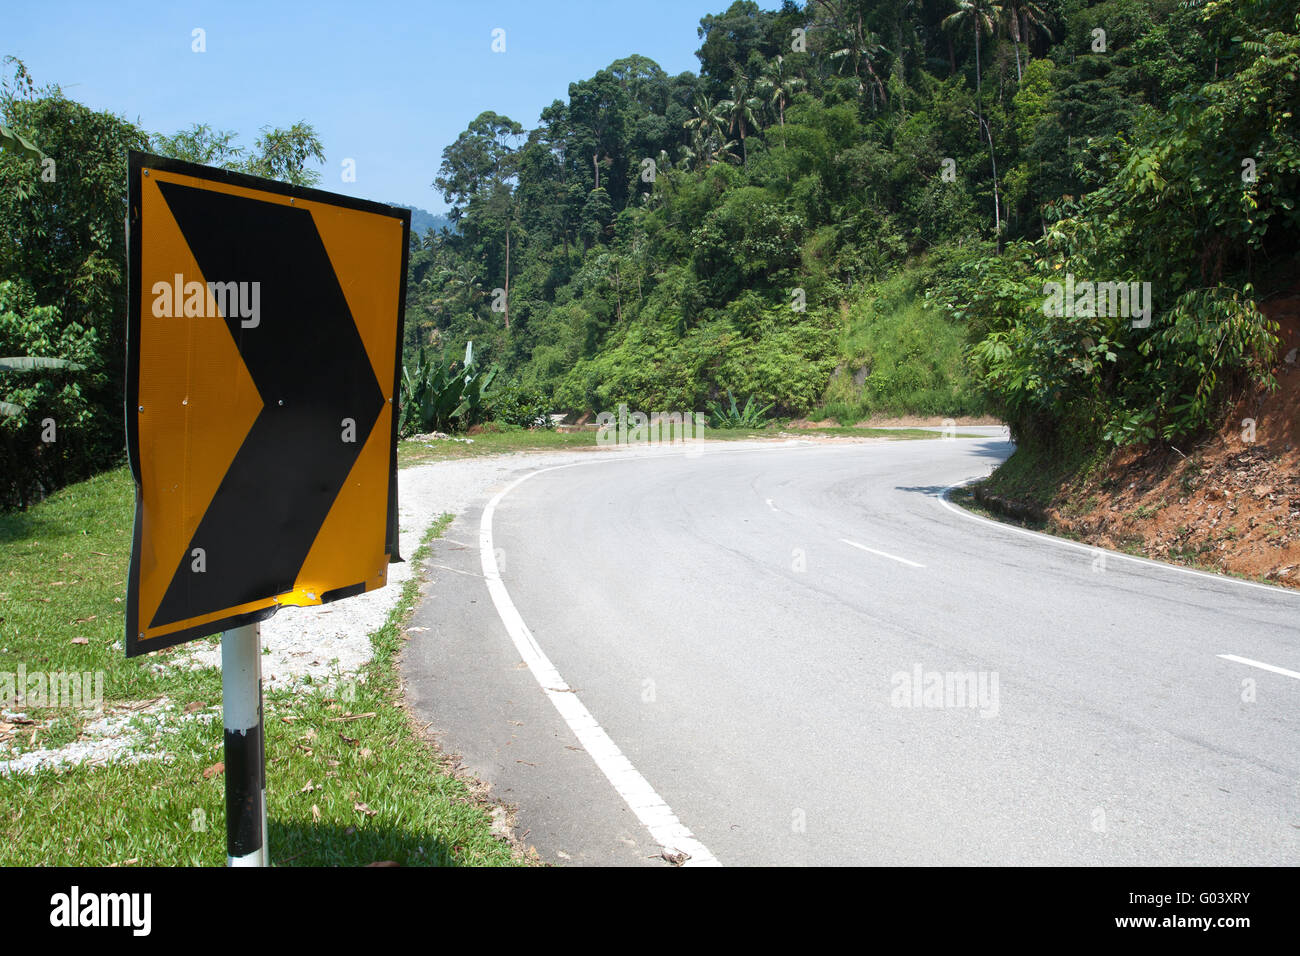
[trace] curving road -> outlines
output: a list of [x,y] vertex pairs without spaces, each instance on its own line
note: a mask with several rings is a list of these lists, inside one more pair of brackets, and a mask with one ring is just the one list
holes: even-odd
[[1007,442],[990,434],[978,439],[746,446],[710,443],[702,454],[605,452],[537,473],[527,467],[482,510],[462,514],[434,549],[432,578],[403,663],[411,705],[501,798],[518,806],[517,831],[549,861],[597,864],[659,863],[664,842],[691,853],[692,863],[754,864],[1295,864],[1300,861],[1300,594],[1222,579],[1074,545],[975,518],[941,499],[945,487],[987,473],[1012,450]]

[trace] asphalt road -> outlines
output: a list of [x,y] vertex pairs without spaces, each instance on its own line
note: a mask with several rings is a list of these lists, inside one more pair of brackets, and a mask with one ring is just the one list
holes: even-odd
[[1294,865],[1300,861],[1300,594],[1182,571],[1066,543],[973,518],[940,498],[948,485],[988,473],[1012,448],[992,435],[975,439],[769,446],[708,445],[702,455],[605,452],[500,488],[485,526],[482,508],[461,515],[435,549],[429,596],[418,609],[404,664],[411,706],[500,798],[518,805],[518,832],[550,862],[598,864],[660,863],[661,843],[678,842],[698,864],[1191,864]]

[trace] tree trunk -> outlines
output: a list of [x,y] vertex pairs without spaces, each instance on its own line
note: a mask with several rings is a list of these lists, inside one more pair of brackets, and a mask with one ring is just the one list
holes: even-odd
[[991,135],[991,128],[987,122],[981,121],[984,128],[990,149],[990,157],[992,169],[995,206],[995,250],[1000,254],[1001,250],[1000,243],[1001,236],[1000,223],[1000,195],[993,141]]
[[1013,12],[1011,20],[1013,31],[1013,49],[1015,50],[1017,69],[1017,87],[1019,88],[1022,82],[1021,63],[1019,52],[1019,45],[1021,37],[1021,27],[1018,16]]
[[622,284],[621,277],[621,269],[616,266],[616,272],[617,280],[615,284],[616,296],[616,322],[620,325],[622,320],[621,311],[621,288]]
[[[783,96],[778,99],[779,105],[780,125],[783,151],[788,161],[788,146],[784,132],[784,99]],[[789,184],[790,181],[788,164],[784,170],[785,181]]]
[[506,231],[505,283],[504,286],[505,297],[504,306],[505,327],[508,331],[510,327],[509,312],[510,259],[510,225],[508,220]]

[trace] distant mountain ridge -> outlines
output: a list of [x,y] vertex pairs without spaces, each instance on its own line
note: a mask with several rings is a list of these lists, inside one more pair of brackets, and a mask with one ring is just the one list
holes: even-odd
[[446,215],[434,214],[421,208],[402,203],[390,203],[392,205],[412,210],[411,234],[422,236],[427,230],[432,229],[435,233],[445,228],[455,231],[451,221]]

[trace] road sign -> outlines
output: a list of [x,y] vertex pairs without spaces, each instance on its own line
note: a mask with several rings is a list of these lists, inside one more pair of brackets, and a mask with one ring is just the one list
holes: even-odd
[[410,220],[409,210],[134,152],[129,157],[129,288],[126,425],[129,463],[136,483],[136,514],[127,599],[126,654],[132,656],[267,619],[281,607],[325,603],[381,587],[398,553],[396,459],[398,386]]

